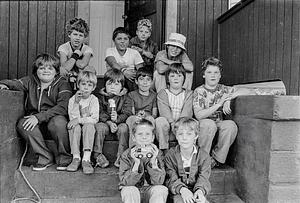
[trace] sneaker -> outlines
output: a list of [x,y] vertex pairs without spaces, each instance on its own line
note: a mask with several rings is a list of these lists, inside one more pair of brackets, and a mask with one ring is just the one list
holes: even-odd
[[32,170],[37,171],[42,171],[46,169],[48,167],[52,165],[53,165],[53,163],[43,164],[36,163],[35,165],[34,163]]
[[86,161],[84,160],[82,161],[82,165],[83,173],[86,174],[90,174],[94,173],[94,168],[92,166],[90,161]]
[[56,170],[61,171],[65,171],[67,168],[69,164],[70,163],[60,163],[62,164],[58,164],[56,168]]
[[212,157],[211,158],[211,168],[213,168],[219,166],[219,162]]
[[114,166],[118,168],[120,167],[120,157],[117,157],[116,161],[114,162]]
[[102,168],[104,168],[108,166],[109,164],[109,162],[103,154],[102,153],[100,154],[96,157],[96,163],[95,167],[100,166]]
[[80,165],[80,159],[78,158],[74,158],[71,163],[71,165],[70,163],[66,169],[68,171],[73,172],[77,171]]

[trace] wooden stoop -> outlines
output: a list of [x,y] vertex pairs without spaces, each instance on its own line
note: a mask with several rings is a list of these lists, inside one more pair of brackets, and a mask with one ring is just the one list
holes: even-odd
[[[56,171],[55,166],[51,166],[44,171],[32,171],[31,167],[23,166],[22,169],[32,185],[41,197],[43,202],[52,203],[110,203],[117,203],[121,202],[120,192],[118,190],[118,169],[111,164],[114,162],[118,144],[118,141],[105,141],[104,152],[110,162],[109,168],[103,169],[97,168],[94,174],[88,175],[83,174],[81,169],[76,172]],[[211,203],[240,203],[244,202],[235,194],[236,183],[235,185],[236,170],[228,166],[222,167],[224,168],[213,169],[210,179],[212,186],[212,191],[208,198]],[[33,197],[33,194],[26,184],[18,171],[17,170],[15,175],[16,193],[16,197]]]

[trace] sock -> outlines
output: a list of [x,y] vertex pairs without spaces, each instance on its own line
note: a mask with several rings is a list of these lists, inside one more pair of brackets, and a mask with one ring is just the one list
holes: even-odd
[[73,159],[78,158],[80,160],[81,159],[80,154],[73,154]]
[[91,151],[89,150],[84,150],[84,152],[82,160],[85,161],[90,161],[91,153]]

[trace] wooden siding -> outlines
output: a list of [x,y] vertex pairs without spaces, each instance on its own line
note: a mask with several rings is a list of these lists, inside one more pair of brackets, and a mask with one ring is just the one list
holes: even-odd
[[197,87],[203,82],[201,74],[201,64],[206,57],[213,56],[218,56],[218,24],[216,19],[223,13],[227,11],[228,5],[228,0],[178,0],[178,10],[177,31],[187,37],[186,47],[189,58],[191,59],[195,67],[194,76],[193,87]]
[[77,3],[74,1],[0,1],[0,47],[1,51],[0,60],[0,79],[11,78],[9,79],[19,78],[31,73],[31,66],[37,54],[45,52],[55,55],[58,46],[68,40],[67,35],[65,35],[65,24],[67,20],[77,15]]
[[300,0],[246,0],[241,5],[237,6],[231,11],[230,10],[218,19],[220,24],[220,57],[223,62],[224,66],[223,82],[227,84],[234,84],[248,82],[253,82],[262,80],[279,79],[283,80],[287,90],[287,94],[294,95],[300,95],[300,73],[299,69],[300,63],[300,37],[299,33],[300,29],[299,25],[300,19]]

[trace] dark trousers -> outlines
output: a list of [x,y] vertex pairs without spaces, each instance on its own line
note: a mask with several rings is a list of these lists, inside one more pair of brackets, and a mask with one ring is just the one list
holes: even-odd
[[[58,164],[70,163],[72,159],[70,152],[70,148],[68,132],[66,127],[67,123],[66,117],[59,115],[50,119],[48,123],[45,122],[37,125],[32,131],[30,130],[26,131],[23,126],[22,126],[26,119],[20,119],[17,125],[17,129],[21,136],[32,146],[33,150],[38,156],[38,164],[47,164],[53,162],[54,160],[52,153],[47,147],[44,139],[48,136],[55,141],[57,147],[58,155],[56,162]],[[46,131],[46,133],[43,132]]]

